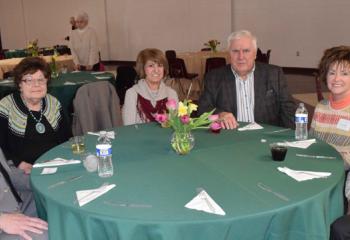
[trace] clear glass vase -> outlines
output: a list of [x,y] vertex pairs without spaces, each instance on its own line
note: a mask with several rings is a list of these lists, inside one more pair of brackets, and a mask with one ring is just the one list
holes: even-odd
[[182,132],[174,131],[171,138],[171,145],[177,154],[184,155],[189,153],[194,146],[195,142],[195,141],[194,137],[190,131],[186,132],[188,131]]

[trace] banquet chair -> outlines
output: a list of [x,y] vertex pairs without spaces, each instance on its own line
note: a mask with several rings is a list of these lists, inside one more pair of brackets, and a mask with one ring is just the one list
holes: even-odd
[[201,51],[211,51],[211,48],[202,48]]
[[212,70],[212,69],[219,68],[226,65],[226,59],[222,57],[215,57],[211,58],[207,58],[206,60],[205,69],[205,73],[206,73]]
[[315,78],[315,87],[318,101],[320,101],[324,99],[322,91],[322,84],[319,78],[319,76],[317,72],[313,73],[313,74]]
[[79,88],[73,101],[73,107],[74,111],[73,115],[72,130],[74,136],[86,134],[89,130],[94,132],[123,125],[122,122],[119,98],[113,85],[107,81],[99,81],[86,84]]
[[191,80],[197,77],[199,75],[196,73],[188,73],[183,59],[177,58],[173,59],[170,59],[169,64],[169,73],[170,77],[175,78],[186,78]]
[[175,59],[176,58],[176,54],[175,50],[166,50],[165,53],[166,58],[169,62],[170,59]]
[[[179,89],[183,94],[187,95],[184,90],[183,86],[181,83],[181,78],[192,80],[198,76],[198,74],[196,73],[188,73],[183,59],[177,58],[173,59],[170,59],[169,62],[169,75],[170,77],[175,79],[176,82],[177,80],[179,85]],[[189,87],[190,90],[192,87],[193,82],[191,80],[191,83]]]
[[270,56],[271,50],[272,49],[267,50],[267,52],[265,53],[262,52],[260,48],[257,49],[256,61],[262,62],[265,63],[269,63]]
[[118,67],[117,68],[117,74],[115,86],[120,100],[120,104],[122,105],[125,103],[124,102],[126,91],[134,85],[137,78],[137,74],[133,66],[120,66]]

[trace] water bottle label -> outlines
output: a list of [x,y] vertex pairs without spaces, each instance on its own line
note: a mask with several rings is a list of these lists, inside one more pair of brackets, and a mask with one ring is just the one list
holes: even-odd
[[308,123],[308,115],[306,114],[296,114],[295,117],[295,122],[298,123]]
[[107,156],[112,154],[112,150],[111,145],[107,144],[100,144],[96,146],[96,155],[99,156]]

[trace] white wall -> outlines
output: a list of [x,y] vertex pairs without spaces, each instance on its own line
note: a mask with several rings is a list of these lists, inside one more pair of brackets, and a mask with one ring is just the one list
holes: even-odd
[[[156,47],[163,50],[172,49],[179,51],[197,51],[204,47],[203,43],[213,38],[224,41],[231,28],[231,0],[217,0],[214,5],[211,0],[148,0],[144,1],[136,0],[62,0],[58,1],[50,0],[0,0],[0,25],[3,41],[3,47],[11,49],[24,48],[29,41],[38,38],[40,46],[50,46],[67,43],[62,39],[69,33],[69,17],[75,15],[78,10],[82,9],[90,15],[90,26],[94,27],[98,32],[102,58],[106,60],[135,60],[138,52],[146,47]],[[8,9],[12,9],[12,13],[8,13]],[[21,13],[22,5],[24,9]]]
[[[49,46],[66,43],[63,39],[69,32],[69,17],[75,15],[78,10],[84,10],[90,14],[90,25],[96,29],[98,33],[102,56],[103,60],[135,60],[137,53],[142,49],[148,47],[156,47],[163,50],[172,49],[179,51],[197,51],[203,47],[203,43],[210,39],[217,39],[222,42],[220,49],[226,48],[226,38],[232,30],[248,29],[257,35],[259,45],[263,50],[272,49],[271,56],[271,62],[282,66],[297,67],[315,67],[325,48],[341,44],[350,45],[350,38],[348,20],[350,5],[350,0],[263,0],[175,0],[59,0],[0,0],[0,27],[4,48],[23,48],[31,40],[38,38],[40,46]],[[301,56],[295,56],[298,50]]]
[[149,0],[145,1],[133,0],[107,0],[107,11],[108,25],[111,47],[111,58],[121,60],[135,60],[138,52],[144,48],[151,47],[156,47],[163,50],[174,49],[177,51],[197,51],[204,47],[202,43],[214,38],[223,41],[231,29],[231,15],[230,0],[216,0],[214,5],[212,0]]
[[[258,45],[262,48],[264,52],[268,49],[272,49],[271,56],[271,62],[282,66],[299,67],[316,67],[323,53],[324,49],[338,45],[350,45],[349,20],[350,0],[335,0],[331,1],[323,0],[263,0],[252,0],[248,1],[244,0],[232,0],[232,30],[245,29],[249,29],[257,35],[258,39]],[[298,51],[300,55],[295,54]]]

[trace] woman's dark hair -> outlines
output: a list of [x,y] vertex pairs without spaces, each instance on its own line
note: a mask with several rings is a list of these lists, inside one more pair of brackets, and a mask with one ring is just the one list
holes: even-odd
[[48,64],[43,58],[39,57],[26,57],[28,58],[24,58],[18,65],[17,64],[13,71],[14,75],[14,81],[17,88],[19,89],[19,85],[21,82],[24,75],[29,74],[33,74],[39,70],[43,73],[44,77],[48,80],[48,84],[51,79],[51,72],[50,68]]
[[346,65],[350,66],[350,47],[348,46],[336,46],[338,47],[333,47],[325,50],[323,56],[320,61],[319,66],[319,79],[327,84],[327,74],[329,70],[330,67],[334,64],[338,64],[348,66]]
[[150,60],[150,61],[154,61],[155,63],[162,64],[164,67],[164,78],[168,75],[169,71],[168,63],[166,58],[164,54],[161,50],[153,48],[148,48],[143,50],[138,54],[136,64],[136,70],[138,74],[138,75],[141,79],[146,77],[146,75],[144,69],[146,62]]

